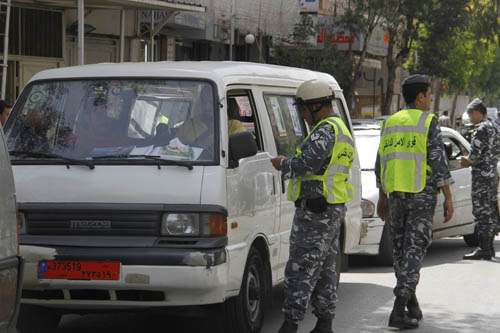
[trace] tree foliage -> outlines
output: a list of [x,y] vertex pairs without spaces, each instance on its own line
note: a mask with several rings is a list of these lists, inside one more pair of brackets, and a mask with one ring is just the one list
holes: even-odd
[[[352,63],[350,59],[332,43],[325,43],[324,47],[318,48],[313,45],[312,40],[315,38],[320,26],[315,26],[310,16],[302,15],[300,24],[296,25],[293,35],[293,42],[289,43],[281,42],[274,46],[271,62],[280,65],[303,68],[328,73],[335,77],[342,89],[348,89],[351,84]],[[330,30],[327,34],[327,40],[334,33]]]
[[[497,100],[500,94],[500,0],[350,0],[342,2],[346,7],[338,11],[342,13],[334,22],[335,27],[330,27],[329,35],[341,30],[347,31],[358,39],[364,47],[360,50],[353,50],[351,43],[347,52],[339,51],[333,43],[326,43],[322,49],[312,46],[318,27],[314,26],[309,16],[303,15],[294,32],[294,41],[292,45],[284,43],[274,46],[274,63],[326,72],[332,74],[339,82],[349,102],[361,76],[362,65],[367,53],[366,48],[367,42],[376,26],[382,26],[389,35],[388,53],[385,59],[388,76],[385,80],[387,87],[382,106],[382,114],[388,114],[392,103],[396,69],[402,66],[412,74],[417,72],[431,75],[437,82],[446,81],[446,94],[456,96],[461,92],[468,92],[471,97],[488,96],[490,100]],[[442,89],[438,89],[437,103]]]

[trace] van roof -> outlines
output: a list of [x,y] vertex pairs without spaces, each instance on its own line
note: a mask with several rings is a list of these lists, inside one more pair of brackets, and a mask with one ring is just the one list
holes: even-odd
[[313,79],[319,79],[328,82],[334,90],[341,90],[337,82],[331,75],[304,69],[274,65],[245,62],[239,62],[225,61],[221,62],[211,61],[184,61],[178,62],[167,61],[161,62],[103,63],[90,65],[76,66],[47,70],[38,73],[29,81],[53,79],[92,78],[119,77],[127,78],[132,77],[152,77],[163,78],[167,77],[184,78],[199,78],[213,80],[219,85],[227,86],[234,84],[249,84],[267,86],[297,87],[302,82]]

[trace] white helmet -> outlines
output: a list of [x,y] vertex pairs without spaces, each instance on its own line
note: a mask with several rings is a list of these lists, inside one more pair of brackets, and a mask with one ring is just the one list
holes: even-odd
[[302,83],[297,89],[296,96],[296,100],[295,104],[305,104],[320,103],[325,101],[329,101],[333,99],[334,95],[332,87],[327,83],[323,81],[315,80],[310,80]]

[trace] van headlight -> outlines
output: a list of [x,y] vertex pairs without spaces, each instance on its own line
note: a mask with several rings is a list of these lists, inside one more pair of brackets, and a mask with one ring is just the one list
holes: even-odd
[[364,199],[363,198],[361,202],[362,216],[364,218],[370,218],[374,216],[375,210],[375,206],[371,201]]
[[166,213],[162,215],[161,230],[161,235],[166,236],[227,236],[227,219],[224,215],[216,213]]

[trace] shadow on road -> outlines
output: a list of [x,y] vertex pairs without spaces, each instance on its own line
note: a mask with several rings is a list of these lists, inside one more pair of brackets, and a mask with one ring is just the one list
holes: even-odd
[[[463,255],[472,252],[475,248],[468,247],[460,236],[460,238],[449,238],[434,240],[428,249],[426,257],[424,258],[423,267],[429,267],[437,265],[454,263],[457,264],[468,264],[471,262],[462,259]],[[376,273],[386,273],[393,272],[392,266],[377,266],[373,256],[353,256],[355,255],[349,257],[349,268],[357,272]],[[494,246],[498,249],[500,249],[500,238],[494,241]],[[500,263],[500,250],[498,256],[491,261],[493,263]]]

